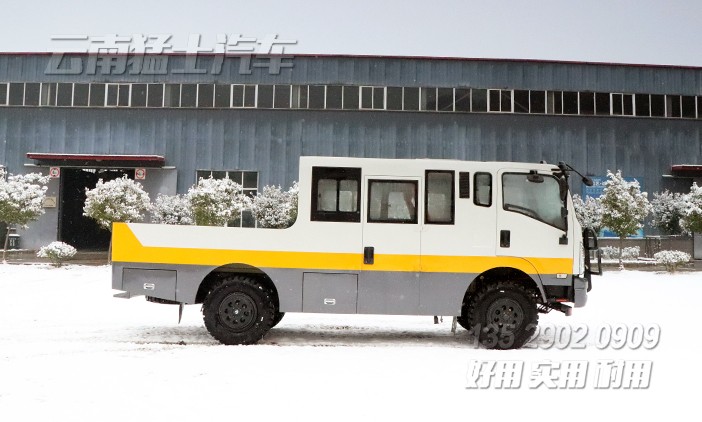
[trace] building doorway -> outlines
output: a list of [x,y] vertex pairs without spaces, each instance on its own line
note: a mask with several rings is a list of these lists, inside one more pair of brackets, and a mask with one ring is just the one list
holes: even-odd
[[99,180],[108,181],[123,177],[125,175],[130,178],[134,179],[134,169],[93,168],[65,168],[61,168],[59,220],[58,237],[60,241],[67,243],[80,250],[88,250],[105,251],[109,248],[110,236],[110,231],[101,227],[93,219],[83,216],[83,209],[86,197],[86,189],[93,189]]

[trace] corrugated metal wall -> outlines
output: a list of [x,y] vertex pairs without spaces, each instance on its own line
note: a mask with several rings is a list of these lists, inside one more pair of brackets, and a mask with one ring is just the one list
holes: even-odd
[[[397,112],[280,110],[115,109],[0,107],[0,162],[14,172],[21,172],[28,152],[160,154],[179,170],[178,189],[183,191],[194,182],[196,169],[260,170],[260,185],[273,184],[288,185],[297,178],[297,160],[300,155],[344,155],[374,157],[435,157],[459,159],[568,162],[588,173],[602,175],[609,169],[622,169],[625,175],[644,177],[647,191],[658,191],[671,164],[702,163],[702,121],[647,118]],[[219,75],[176,74],[172,70],[185,68],[183,57],[169,56],[170,75],[85,75],[51,75],[45,74],[50,55],[0,55],[0,82],[84,81],[268,83],[424,86],[573,90],[702,95],[702,69],[484,60],[445,60],[356,57],[294,57],[292,69],[282,69],[280,75],[270,75],[267,68],[254,68],[249,76],[239,72],[239,59],[226,59]],[[202,57],[197,67],[210,69],[213,57]]]
[[625,175],[644,177],[647,191],[657,191],[673,163],[702,163],[702,123],[692,120],[480,114],[463,114],[351,111],[231,110],[99,109],[34,108],[0,108],[0,160],[13,172],[22,171],[26,152],[66,152],[120,154],[158,154],[166,157],[167,165],[178,167],[178,191],[184,191],[194,182],[196,169],[260,170],[260,186],[268,184],[290,185],[297,177],[297,160],[300,155],[324,155],[402,158],[448,158],[472,160],[539,161],[566,161],[589,174],[602,175],[608,170],[622,169]]

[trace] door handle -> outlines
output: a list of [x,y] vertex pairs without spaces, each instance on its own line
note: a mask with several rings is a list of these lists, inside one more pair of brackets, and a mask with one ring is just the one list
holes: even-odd
[[364,250],[364,264],[370,265],[374,264],[374,247],[365,247]]
[[507,248],[511,247],[510,246],[510,231],[508,230],[501,230],[500,233],[500,247]]

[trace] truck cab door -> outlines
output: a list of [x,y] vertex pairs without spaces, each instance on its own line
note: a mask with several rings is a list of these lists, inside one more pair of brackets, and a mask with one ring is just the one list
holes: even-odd
[[550,173],[524,170],[514,170],[504,169],[498,172],[497,190],[496,256],[507,256],[526,259],[542,277],[563,278],[572,271],[573,242],[572,229],[568,223],[568,216],[564,209],[567,203],[563,199],[560,180]]
[[364,181],[363,249],[364,261],[359,279],[358,302],[357,313],[402,314],[416,314],[419,304],[419,286],[421,226],[420,214],[422,209],[420,205],[422,192],[420,179],[415,177],[365,176]]

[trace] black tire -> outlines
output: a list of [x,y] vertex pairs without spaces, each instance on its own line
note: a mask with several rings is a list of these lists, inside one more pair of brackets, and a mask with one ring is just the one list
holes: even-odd
[[274,299],[270,291],[261,283],[255,279],[245,276],[232,276],[220,280],[212,289],[203,303],[203,317],[206,328],[213,337],[222,343],[228,345],[238,345],[253,344],[259,341],[272,327],[276,310]]
[[272,328],[278,325],[278,324],[283,318],[285,314],[285,312],[282,312],[276,311],[275,314],[271,328]]
[[488,349],[515,349],[520,348],[531,338],[535,331],[538,323],[538,315],[536,303],[536,294],[532,289],[528,288],[517,282],[499,282],[486,285],[471,298],[468,305],[467,316],[469,323],[469,330],[479,329],[479,342]]
[[470,323],[470,321],[467,315],[462,315],[457,317],[457,322],[460,326],[469,331],[471,330]]

